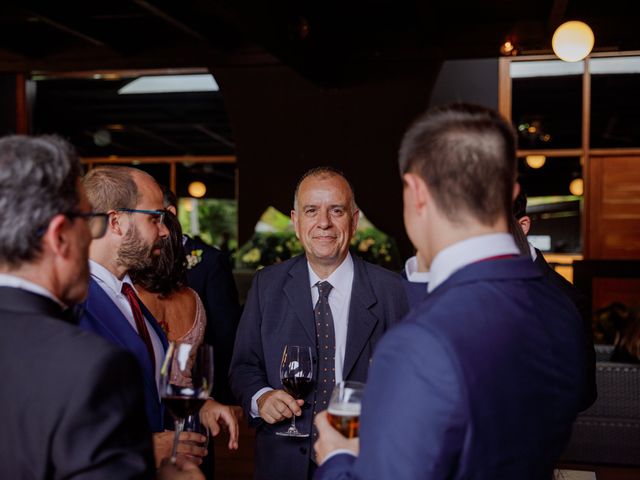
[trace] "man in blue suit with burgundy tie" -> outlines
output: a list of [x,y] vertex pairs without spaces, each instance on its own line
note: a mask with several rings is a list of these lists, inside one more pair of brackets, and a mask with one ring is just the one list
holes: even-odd
[[[109,214],[107,230],[104,236],[90,244],[90,273],[89,290],[79,325],[83,329],[93,332],[134,354],[142,371],[147,419],[153,433],[154,451],[157,463],[171,453],[173,432],[164,432],[163,412],[159,394],[160,370],[167,346],[167,339],[163,330],[153,316],[138,298],[127,271],[136,268],[143,268],[149,265],[154,255],[158,255],[168,231],[163,222],[164,213],[162,191],[153,178],[143,171],[126,167],[100,167],[90,171],[83,180],[91,206]],[[206,438],[197,433],[183,432],[177,453],[198,462],[205,453],[205,449],[186,441],[203,442]]]
[[315,446],[320,464],[316,479],[402,479],[550,480],[555,463],[569,439],[572,423],[579,409],[585,385],[583,370],[585,355],[579,315],[566,297],[548,284],[529,257],[519,256],[513,238],[507,233],[511,204],[516,191],[515,135],[510,125],[496,113],[482,107],[456,105],[431,111],[415,122],[402,141],[398,160],[404,186],[404,217],[407,234],[430,268],[428,296],[382,339],[373,357],[360,417],[360,439],[347,440],[331,427],[324,411],[314,419],[321,436]]

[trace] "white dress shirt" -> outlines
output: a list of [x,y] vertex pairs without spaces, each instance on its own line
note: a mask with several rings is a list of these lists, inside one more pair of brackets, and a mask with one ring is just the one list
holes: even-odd
[[[334,322],[335,342],[336,346],[335,355],[335,383],[342,382],[342,378],[347,338],[349,310],[354,276],[354,265],[350,253],[330,276],[324,279],[318,276],[308,263],[309,279],[312,301],[310,307],[310,312],[314,309],[319,297],[317,284],[322,281],[328,281],[333,287],[329,294],[329,304]],[[272,388],[264,387],[253,395],[250,414],[254,417],[259,417],[257,399]]]
[[64,308],[68,308],[47,289],[37,284],[18,276],[7,274],[0,274],[0,286],[7,287],[17,288],[49,298]]
[[430,281],[428,287],[428,292],[431,292],[448,279],[455,272],[472,263],[493,257],[505,255],[521,255],[512,236],[507,233],[497,233],[473,237],[454,244],[440,251],[435,257],[432,262],[430,272]]
[[[121,292],[123,283],[127,283],[135,289],[128,274],[125,275],[122,280],[119,279],[107,269],[95,261],[91,260],[89,262],[91,275],[93,278],[122,313],[136,333],[139,333],[136,326],[131,306],[127,298]],[[151,325],[147,318],[145,320],[153,348],[155,357],[155,364],[156,368],[155,375],[156,383],[159,393],[160,389],[160,371],[165,354],[162,342],[155,330]]]
[[405,273],[408,281],[418,283],[429,283],[430,275],[429,271],[418,271],[418,264],[416,256],[411,256],[405,263]]

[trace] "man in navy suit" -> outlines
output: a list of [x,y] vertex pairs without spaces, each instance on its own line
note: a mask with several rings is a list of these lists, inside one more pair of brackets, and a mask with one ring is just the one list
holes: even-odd
[[520,256],[507,225],[516,191],[515,135],[510,125],[496,113],[482,107],[456,105],[430,111],[414,123],[402,141],[398,160],[404,185],[404,221],[409,238],[430,267],[429,295],[396,327],[383,338],[375,352],[363,400],[359,439],[347,440],[331,427],[324,412],[315,417],[321,439],[314,445],[321,463],[317,479],[508,479],[551,479],[554,465],[566,444],[585,388],[583,369],[585,355],[579,316],[567,298],[549,285],[529,257]]
[[[385,331],[406,313],[407,304],[400,276],[349,254],[349,244],[356,230],[359,213],[356,207],[352,189],[344,176],[336,170],[327,166],[308,171],[297,185],[291,216],[296,233],[304,248],[305,254],[257,272],[239,325],[230,372],[231,387],[253,425],[257,426],[254,479],[298,480],[311,477],[315,469],[315,460],[312,456],[312,419],[317,411],[326,408],[334,383],[343,380],[365,381],[374,348]],[[302,399],[296,400],[282,389],[279,371],[284,349],[286,345],[310,346],[313,352],[315,388]],[[293,414],[298,428],[307,438],[295,438],[276,435],[286,430]]]
[[[163,411],[159,395],[160,370],[167,346],[167,339],[164,332],[152,315],[139,300],[127,271],[133,268],[141,269],[151,264],[153,256],[160,253],[162,239],[169,234],[163,222],[164,211],[162,191],[153,178],[141,170],[125,167],[100,167],[92,170],[85,176],[84,183],[92,208],[109,214],[107,230],[103,237],[92,242],[90,250],[90,276],[88,297],[84,303],[80,326],[135,354],[142,371],[147,418],[153,434],[154,450],[157,463],[170,455],[174,432],[164,432]],[[193,442],[204,442],[205,437],[197,433],[183,432],[178,453],[199,463],[206,450]]]
[[584,369],[587,380],[587,387],[581,407],[581,411],[590,407],[595,401],[597,397],[596,373],[596,357],[593,343],[592,320],[592,311],[591,306],[586,296],[548,264],[541,251],[527,242],[527,236],[531,227],[531,219],[527,214],[527,197],[524,191],[520,191],[513,204],[513,213],[518,226],[522,233],[521,237],[527,254],[529,254],[542,273],[544,279],[568,297],[575,306],[582,318],[583,332],[583,337],[587,354],[587,358]]

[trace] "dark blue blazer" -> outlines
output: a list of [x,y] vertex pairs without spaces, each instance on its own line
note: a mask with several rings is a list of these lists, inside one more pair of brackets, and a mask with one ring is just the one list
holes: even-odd
[[[316,365],[316,333],[307,261],[303,255],[279,264],[266,268],[256,273],[238,329],[230,373],[231,388],[250,418],[249,412],[253,395],[263,387],[281,388],[279,369],[284,345],[311,345]],[[354,264],[354,276],[348,321],[348,329],[343,374],[345,380],[366,381],[373,350],[386,330],[405,315],[408,308],[401,277],[397,274],[352,256]],[[307,478],[313,437],[299,439],[276,436],[276,432],[286,430],[289,421],[271,425],[258,419],[252,422],[257,426],[254,479],[298,480]],[[296,424],[301,431],[310,433],[313,414],[312,406],[316,395],[315,388],[305,399],[301,417],[296,418]]]
[[566,297],[548,284],[528,256],[475,263],[456,272],[433,292],[381,341],[374,356],[364,398],[360,429],[360,456],[356,458],[342,453],[331,458],[318,469],[315,479],[404,479],[545,480],[552,477],[552,469],[569,438],[572,423],[579,409],[585,385],[583,370],[585,355],[579,315]]
[[[132,327],[120,310],[112,301],[103,289],[91,278],[89,284],[89,295],[82,305],[84,311],[81,315],[79,325],[82,329],[93,332],[114,344],[129,350],[136,358],[141,368],[145,401],[145,407],[151,431],[156,432],[164,431],[163,413],[155,379],[155,373],[146,346],[138,334]],[[157,322],[141,301],[140,304],[143,314],[149,322],[161,340],[165,351],[168,345],[166,336]]]

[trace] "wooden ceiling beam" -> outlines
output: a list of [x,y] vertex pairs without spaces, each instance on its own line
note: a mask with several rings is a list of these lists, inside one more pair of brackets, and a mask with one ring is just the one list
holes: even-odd
[[58,30],[85,41],[97,47],[106,47],[109,45],[101,40],[100,40],[93,36],[83,32],[60,21],[45,15],[35,13],[34,18],[43,23],[53,27]]
[[146,0],[134,0],[134,3],[148,12],[192,37],[204,42],[208,42],[207,38],[195,29],[183,22],[179,20],[169,13]]
[[228,147],[235,149],[235,143],[229,140],[223,136],[218,134],[201,124],[192,124],[193,127],[210,138]]

